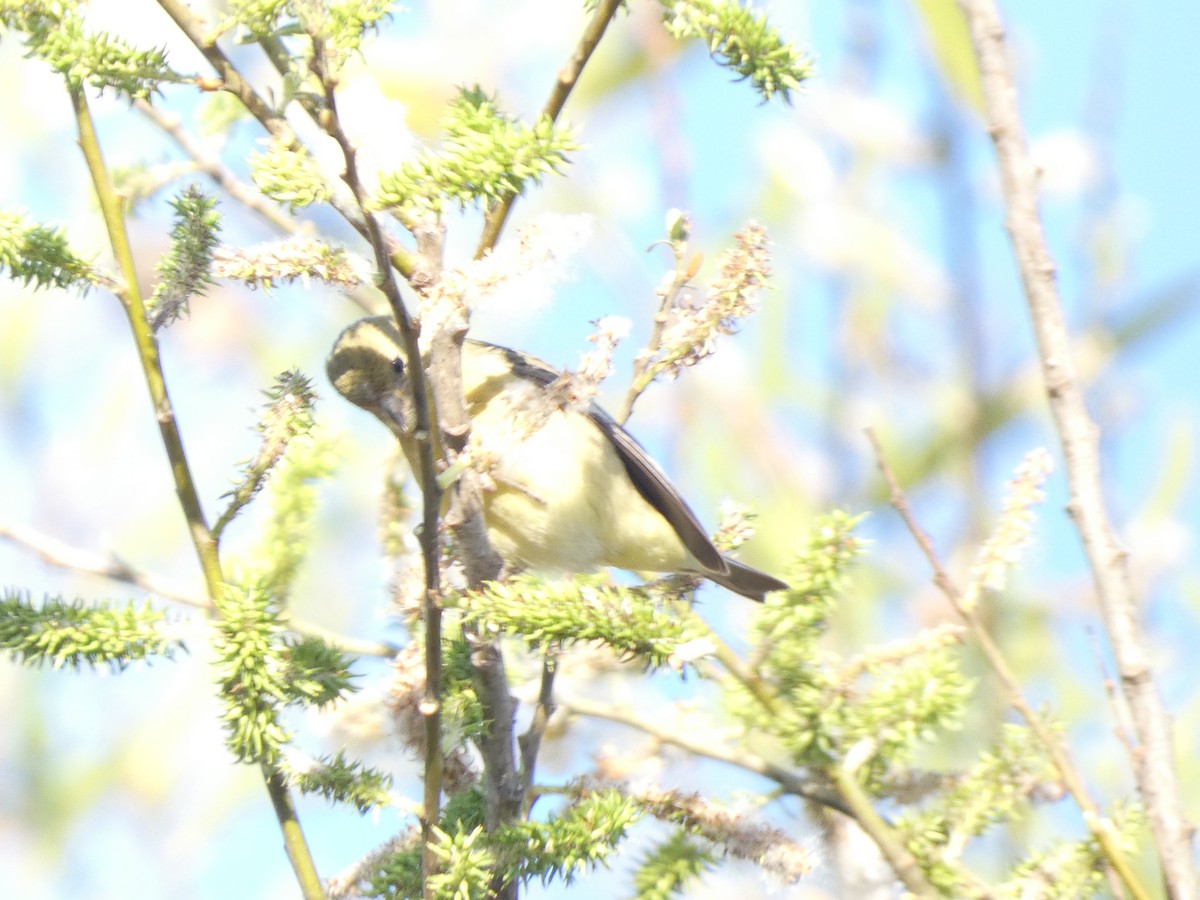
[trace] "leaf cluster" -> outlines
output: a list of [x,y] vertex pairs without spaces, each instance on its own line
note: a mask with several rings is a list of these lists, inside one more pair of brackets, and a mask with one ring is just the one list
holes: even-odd
[[110,87],[128,98],[144,98],[157,91],[163,83],[184,83],[194,79],[175,71],[168,64],[165,49],[137,50],[109,33],[88,31],[85,27],[79,3],[60,0],[37,2],[2,0],[0,4],[0,23],[7,29],[23,33],[30,55],[45,61],[76,89],[85,84],[102,91]]
[[845,583],[846,568],[863,547],[852,531],[859,519],[837,511],[818,520],[790,575],[792,590],[770,598],[753,625],[758,644],[752,654],[756,670],[780,702],[772,710],[748,699],[743,688],[735,688],[728,699],[735,714],[754,730],[775,735],[797,765],[821,767],[840,764],[852,753],[866,756],[857,765],[866,765],[870,780],[878,780],[889,767],[901,763],[921,740],[930,740],[959,723],[972,684],[962,675],[957,654],[945,646],[956,636],[939,632],[914,640],[889,653],[876,654],[842,667],[818,643]]
[[634,876],[633,883],[637,900],[670,900],[712,868],[715,860],[714,853],[681,829],[675,829],[667,839],[658,843],[643,858]]
[[335,755],[319,759],[301,770],[289,766],[285,769],[289,784],[307,794],[318,794],[331,801],[352,804],[361,814],[390,803],[392,776],[348,758],[342,750]]
[[11,278],[39,288],[52,287],[64,288],[71,287],[87,288],[99,280],[98,274],[88,262],[72,251],[62,230],[29,223],[24,216],[18,213],[0,211],[0,270]]
[[239,761],[260,763],[274,769],[279,764],[283,747],[292,739],[282,722],[283,710],[290,705],[324,706],[354,689],[345,656],[315,638],[287,639],[284,618],[273,595],[261,583],[228,584],[217,602],[218,615],[213,640],[219,692],[227,704],[222,719],[227,729],[227,746]]
[[[472,789],[450,799],[436,832],[434,851],[439,861],[439,871],[428,880],[437,899],[492,898],[496,873],[503,873],[508,880],[520,882],[561,880],[566,884],[610,858],[628,830],[643,815],[636,803],[616,790],[594,792],[572,802],[546,821],[520,821],[506,824],[489,833],[483,827],[483,798],[479,791]],[[421,896],[419,847],[407,847],[383,861],[370,880],[367,896],[394,898]]]
[[293,212],[315,203],[328,201],[333,194],[316,162],[306,149],[296,144],[293,138],[280,139],[276,137],[267,141],[265,151],[250,153],[247,160],[253,182],[263,195],[288,207]]
[[526,572],[504,582],[491,582],[482,590],[462,598],[466,621],[476,624],[484,634],[508,633],[519,636],[531,647],[595,642],[605,644],[621,657],[640,659],[649,669],[678,663],[686,644],[703,637],[692,620],[673,613],[655,601],[647,590],[607,584],[603,576],[582,576],[570,581],[550,581]]
[[666,28],[677,40],[698,39],[706,44],[710,53],[721,65],[734,71],[743,79],[749,79],[765,102],[778,94],[790,102],[790,91],[799,89],[801,83],[811,76],[811,63],[790,43],[785,41],[763,14],[735,0],[660,0],[663,7],[663,21]]
[[330,2],[314,2],[310,0],[297,0],[296,5],[306,30],[313,39],[320,42],[328,70],[336,72],[347,58],[359,51],[367,32],[377,31],[382,20],[390,15],[395,0],[334,0]]
[[355,287],[363,283],[345,249],[321,241],[302,237],[293,237],[288,239],[252,248],[220,247],[215,255],[213,270],[214,277],[241,281],[251,288],[269,290],[281,282],[289,283],[299,280],[307,287],[313,279],[334,285]]
[[[1069,900],[1080,897],[1094,896],[1105,888],[1107,881],[1105,873],[1106,855],[1094,837],[1079,841],[1057,841],[1014,866],[1009,878],[995,890],[994,896],[1006,900],[1035,896],[1049,900]],[[1145,814],[1139,807],[1124,807],[1116,810],[1109,820],[1121,847],[1132,856],[1145,830]]]
[[463,208],[477,204],[487,205],[521,194],[529,184],[537,183],[547,174],[560,173],[569,153],[579,149],[574,130],[541,117],[532,127],[501,111],[494,100],[478,86],[461,90],[448,106],[443,120],[444,140],[440,151],[429,151],[402,166],[398,171],[381,175],[379,191],[373,203],[377,209],[394,209],[414,214],[431,213],[440,215],[450,201]]
[[346,58],[359,51],[366,34],[378,29],[382,20],[391,15],[395,0],[260,0],[231,0],[218,32],[222,33],[232,29],[244,29],[250,39],[267,43],[305,36],[312,40],[295,54],[302,57],[303,66],[296,66],[293,71],[298,72],[307,67],[315,44],[319,44],[327,61],[334,63],[329,71],[335,71]]
[[995,825],[1018,818],[1026,813],[1039,794],[1057,796],[1062,792],[1057,784],[1057,775],[1044,748],[1029,729],[1015,724],[1005,724],[997,742],[982,754],[971,768],[953,781],[951,786],[933,797],[921,808],[898,817],[897,826],[905,836],[906,844],[936,886],[950,893],[963,893],[968,887],[961,869],[961,858],[969,841]]
[[819,644],[847,582],[848,568],[864,547],[853,531],[862,518],[835,511],[817,519],[789,574],[790,590],[770,596],[750,627],[756,642],[750,653],[751,667],[762,684],[755,693],[748,684],[732,682],[725,696],[726,706],[756,735],[772,735],[786,751],[795,765],[819,770],[846,765],[863,772],[864,781],[878,789],[886,773],[905,762],[920,741],[931,740],[959,723],[971,685],[962,674],[957,655],[947,645],[958,638],[955,632],[935,631],[844,664]]
[[[262,576],[281,597],[288,594],[309,549],[312,525],[317,506],[317,485],[335,470],[337,453],[332,439],[303,431],[291,435],[286,455],[272,471],[267,492],[271,509],[269,517],[262,531],[257,556],[264,561]],[[285,373],[284,379],[299,373]],[[300,418],[308,413],[299,412]]]
[[39,604],[32,603],[28,597],[12,591],[6,591],[0,602],[0,646],[24,665],[40,666],[47,663],[56,668],[108,667],[120,671],[133,662],[159,656],[171,658],[176,650],[183,647],[182,641],[169,634],[164,613],[148,603],[104,606],[47,597]]
[[[225,494],[231,501],[214,526],[214,532],[219,536],[226,526],[266,484],[269,476],[285,460],[285,455],[295,439],[310,434],[314,425],[312,412],[317,397],[310,378],[293,369],[278,375],[272,387],[264,392],[267,400],[256,428],[262,437],[258,452],[244,463],[242,474],[235,487]],[[293,558],[303,545],[292,546],[290,538],[294,536],[287,527],[288,523],[297,524],[296,518],[306,519],[311,506],[311,497],[305,502],[305,484],[327,472],[320,454],[293,470],[299,477],[284,487],[291,489],[281,496],[291,499],[299,498],[300,509],[277,525],[283,528],[289,540],[284,546],[275,541],[275,549],[282,553],[284,559]],[[295,562],[281,566],[284,571],[294,571]]]

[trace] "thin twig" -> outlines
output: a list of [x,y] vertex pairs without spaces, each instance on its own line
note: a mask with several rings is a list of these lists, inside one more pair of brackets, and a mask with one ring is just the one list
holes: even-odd
[[830,786],[802,777],[792,770],[766,760],[747,750],[733,750],[711,740],[702,741],[691,737],[689,731],[668,728],[658,723],[636,715],[626,708],[609,706],[580,699],[560,700],[560,707],[567,713],[615,722],[641,731],[663,744],[677,747],[693,755],[728,764],[765,777],[777,783],[786,794],[797,796],[853,817],[853,811]]
[[1087,411],[1083,388],[1073,363],[1069,335],[1055,281],[1055,267],[1042,230],[1038,205],[1038,174],[1026,141],[1006,51],[1003,26],[995,0],[960,0],[980,69],[987,125],[996,149],[1008,229],[1037,340],[1049,404],[1061,442],[1071,495],[1068,510],[1080,536],[1089,562],[1122,687],[1130,707],[1136,737],[1140,744],[1134,770],[1156,844],[1167,894],[1176,900],[1190,900],[1197,895],[1197,880],[1192,849],[1192,828],[1184,817],[1170,720],[1154,681],[1151,656],[1139,622],[1138,603],[1130,577],[1128,553],[1116,538],[1105,506],[1100,467],[1099,430]]
[[[940,895],[925,877],[912,853],[908,851],[894,829],[876,810],[869,796],[860,783],[852,766],[847,763],[830,767],[829,773],[846,804],[850,807],[853,820],[874,842],[898,878],[913,895],[924,900],[936,900]],[[854,754],[852,749],[848,756],[868,757],[872,754]]]
[[413,828],[387,841],[351,864],[330,879],[327,884],[328,900],[345,900],[349,898],[362,896],[358,889],[360,883],[378,870],[381,864],[398,853],[415,846],[420,837],[417,829]]
[[[553,123],[561,113],[582,72],[602,38],[609,23],[624,4],[624,0],[601,0],[570,58],[559,72],[553,89],[541,113],[542,117]],[[481,237],[476,249],[475,258],[481,258],[495,247],[517,195],[509,195],[489,210]]]
[[661,346],[663,333],[671,311],[675,306],[681,293],[693,277],[692,264],[685,264],[684,256],[687,247],[686,240],[676,241],[659,241],[671,247],[674,260],[672,284],[663,293],[659,307],[654,318],[651,334],[643,351],[635,358],[633,376],[616,418],[619,424],[624,425],[632,414],[634,404],[655,378],[651,374],[654,358]]
[[[303,152],[304,148],[296,138],[285,117],[262,98],[205,29],[205,24],[183,0],[158,0],[159,4],[184,34],[203,55],[220,77],[222,89],[238,97],[248,111],[268,133],[295,152]],[[329,203],[363,238],[372,243],[369,226],[360,211],[361,204],[346,202],[332,191]],[[408,279],[414,271],[417,264],[408,251],[396,245],[389,245],[387,249],[389,264]]]
[[1118,694],[1115,684],[1107,669],[1098,638],[1094,628],[1087,626],[1086,631],[1092,650],[1097,672],[1100,676],[1113,713],[1115,735],[1125,749],[1133,766],[1138,765],[1138,750],[1131,736],[1131,728],[1128,721],[1129,717],[1127,708]]
[[722,639],[716,634],[702,617],[693,608],[688,607],[680,610],[682,616],[688,618],[696,629],[703,633],[705,639],[712,643],[713,655],[737,682],[741,684],[763,707],[770,714],[777,715],[781,712],[780,701],[763,678],[750,668],[742,658]]
[[964,601],[962,594],[941,563],[931,539],[915,519],[905,495],[885,457],[880,442],[872,429],[868,428],[866,434],[873,447],[879,468],[890,490],[891,502],[922,551],[934,575],[934,582],[967,625],[972,635],[1005,690],[1007,702],[1024,718],[1053,761],[1065,786],[1080,808],[1085,824],[1099,843],[1106,857],[1130,892],[1139,900],[1148,900],[1149,895],[1137,879],[1120,845],[1111,823],[1105,819],[1088,794],[1082,777],[1057,734],[1028,704],[1021,692],[1020,687],[1003,654],[973,611]]
[[[69,571],[99,577],[133,586],[169,601],[199,609],[211,615],[216,611],[212,602],[201,593],[161,577],[143,571],[119,558],[73,546],[22,524],[0,520],[0,536],[32,551],[46,564]],[[329,645],[349,653],[363,656],[394,657],[399,647],[388,643],[362,640],[337,633],[317,624],[289,616],[288,626],[297,633],[318,637]]]
[[557,708],[555,702],[553,689],[557,666],[557,650],[553,647],[546,647],[537,701],[529,727],[518,739],[521,756],[521,782],[527,810],[530,803],[530,791],[534,782],[537,758],[546,729]]
[[280,230],[289,234],[307,234],[313,232],[313,227],[287,214],[275,204],[266,200],[261,194],[244,183],[216,157],[208,154],[186,129],[182,127],[179,115],[158,109],[147,100],[139,98],[134,100],[133,106],[176,143],[199,171],[203,172],[224,192],[243,206]]

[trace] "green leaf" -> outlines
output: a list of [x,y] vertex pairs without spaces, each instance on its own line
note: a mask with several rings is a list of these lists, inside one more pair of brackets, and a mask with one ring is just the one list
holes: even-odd
[[622,656],[643,659],[648,667],[681,664],[681,646],[702,636],[689,621],[662,608],[652,600],[646,590],[605,584],[603,577],[578,577],[573,581],[552,582],[525,572],[503,583],[489,582],[483,590],[462,598],[467,620],[478,624],[485,634],[504,632],[519,635],[531,646],[593,642],[605,644]]
[[222,719],[225,724],[227,745],[238,761],[259,763],[272,767],[278,764],[282,748],[291,738],[280,722],[282,708],[293,696],[287,678],[287,657],[283,637],[285,630],[280,613],[270,594],[259,585],[229,584],[217,599],[218,617],[213,637],[214,665],[217,669],[219,692],[227,704]]

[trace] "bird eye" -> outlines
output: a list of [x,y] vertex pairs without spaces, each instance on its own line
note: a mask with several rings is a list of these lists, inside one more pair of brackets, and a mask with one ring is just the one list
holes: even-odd
[[399,357],[396,357],[391,360],[391,367],[393,372],[397,375],[402,375],[404,371],[405,365],[403,359]]

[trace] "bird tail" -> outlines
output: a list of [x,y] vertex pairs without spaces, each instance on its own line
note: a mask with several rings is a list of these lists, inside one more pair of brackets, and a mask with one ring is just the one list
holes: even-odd
[[745,597],[758,602],[763,602],[767,592],[789,589],[788,584],[764,572],[727,557],[724,557],[727,568],[725,573],[711,571],[703,573],[709,580]]

